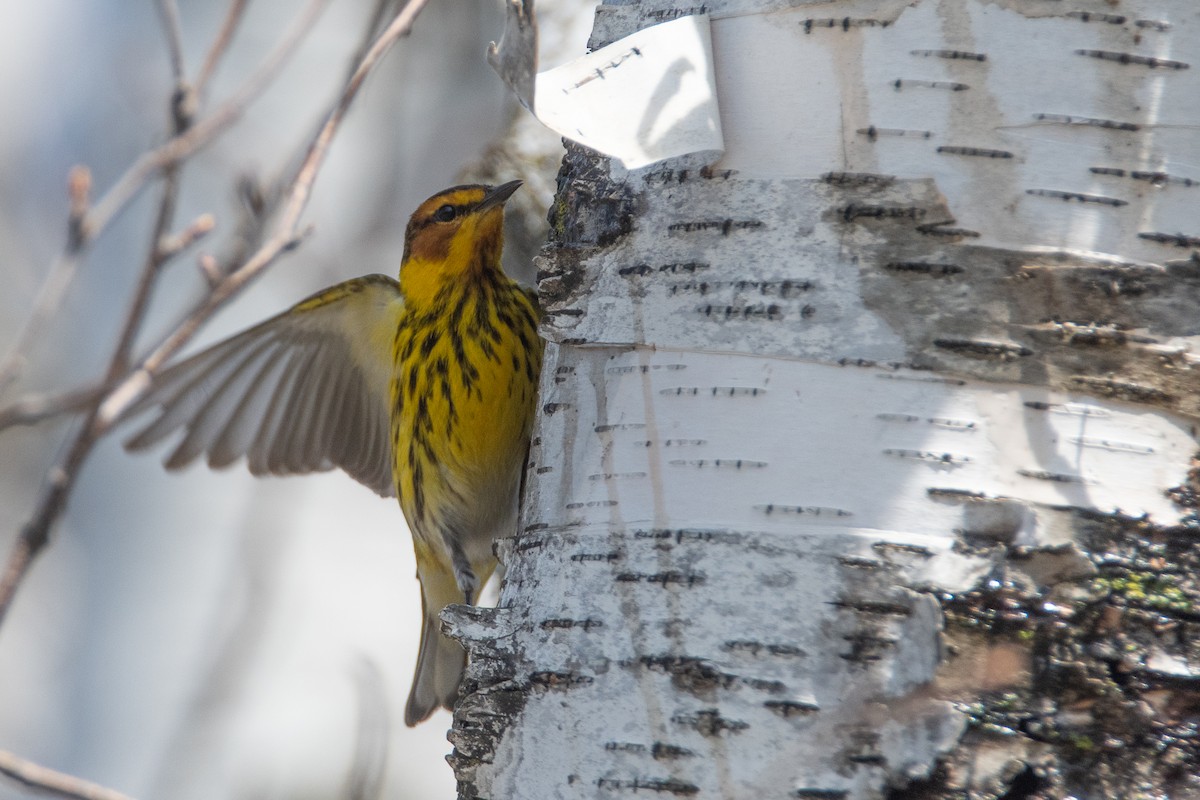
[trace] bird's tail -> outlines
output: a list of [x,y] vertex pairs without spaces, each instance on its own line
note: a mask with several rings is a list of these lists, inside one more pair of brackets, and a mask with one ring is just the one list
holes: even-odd
[[421,641],[413,683],[405,710],[405,724],[411,727],[425,720],[440,706],[451,711],[458,696],[459,683],[466,664],[466,652],[459,644],[441,634],[438,620],[436,616],[437,608],[431,615],[423,596],[423,615]]

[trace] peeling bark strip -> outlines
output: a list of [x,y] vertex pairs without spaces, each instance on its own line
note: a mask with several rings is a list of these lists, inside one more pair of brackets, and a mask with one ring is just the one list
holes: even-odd
[[1199,469],[1192,469],[1200,396],[1195,345],[1200,325],[1200,201],[1194,132],[1200,125],[1200,71],[1175,65],[1200,63],[1200,7],[1188,0],[1076,0],[859,0],[813,4],[716,0],[694,8],[653,1],[600,7],[593,46],[682,13],[710,12],[727,154],[716,166],[682,160],[615,175],[606,160],[569,148],[539,275],[549,346],[520,534],[497,544],[507,570],[499,608],[449,611],[445,619],[472,657],[452,736],[461,798],[611,798],[645,796],[842,800],[1153,796],[1198,797],[1196,711],[1200,704]]

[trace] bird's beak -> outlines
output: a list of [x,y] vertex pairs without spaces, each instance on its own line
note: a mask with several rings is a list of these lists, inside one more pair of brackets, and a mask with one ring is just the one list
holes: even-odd
[[475,212],[482,212],[494,207],[501,205],[522,185],[523,181],[519,180],[514,180],[491,189],[477,207]]

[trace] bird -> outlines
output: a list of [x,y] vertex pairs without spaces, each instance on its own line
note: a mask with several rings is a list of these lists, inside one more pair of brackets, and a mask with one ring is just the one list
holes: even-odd
[[210,468],[223,468],[243,458],[254,475],[292,475],[339,468],[383,497],[397,496],[412,535],[422,599],[422,635],[412,687],[404,713],[410,728],[428,718],[439,706],[453,710],[466,660],[464,648],[441,633],[437,615],[450,603],[474,604],[496,565],[492,541],[515,530],[520,486],[531,435],[543,350],[537,294],[508,277],[501,268],[504,204],[523,182],[516,180],[496,186],[472,184],[447,188],[421,203],[407,224],[398,279],[376,274],[344,281],[304,299],[289,309],[159,372],[129,415],[155,408],[155,417],[125,444],[132,452],[149,448],[182,430],[182,436],[163,464],[176,471],[204,455]]

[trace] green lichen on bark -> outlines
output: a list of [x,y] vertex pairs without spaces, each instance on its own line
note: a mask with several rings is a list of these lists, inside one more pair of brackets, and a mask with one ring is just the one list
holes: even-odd
[[989,688],[986,674],[973,692],[958,675],[957,705],[969,720],[969,731],[929,778],[894,790],[890,800],[1084,798],[1200,798],[1200,628],[1200,523],[1190,520],[1179,526],[1157,526],[1141,518],[1076,510],[1073,521],[1077,545],[1095,573],[1051,585],[1034,585],[1021,573],[1020,561],[1039,558],[1038,551],[1009,552],[997,574],[971,591],[943,599],[948,655],[945,670],[952,673],[973,652],[993,661],[1002,653],[1011,667],[999,680],[1006,685]]

